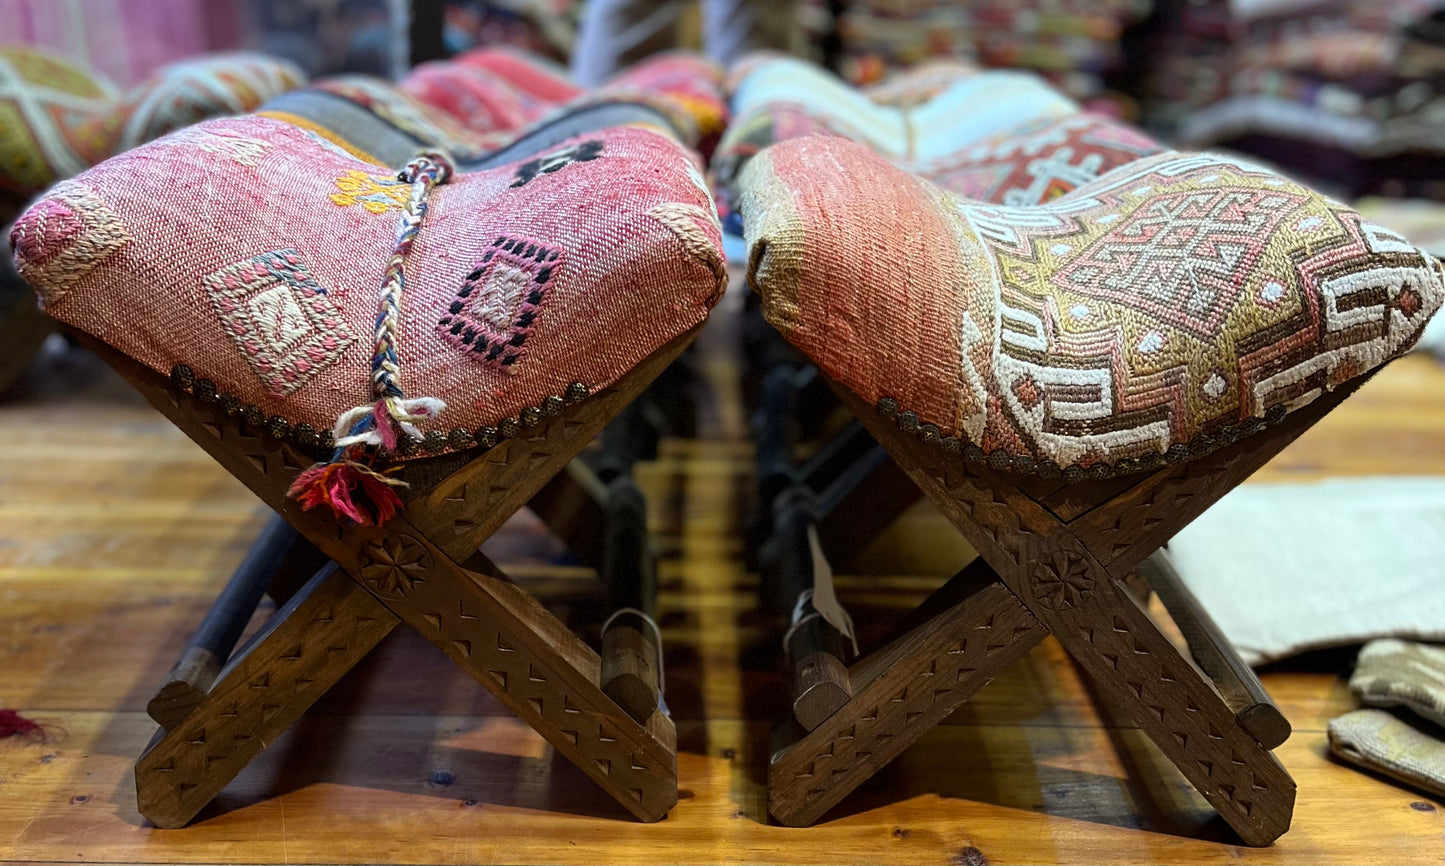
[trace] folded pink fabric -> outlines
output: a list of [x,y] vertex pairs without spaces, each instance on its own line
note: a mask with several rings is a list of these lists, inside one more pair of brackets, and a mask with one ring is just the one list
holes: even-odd
[[515,129],[538,118],[554,107],[552,103],[535,99],[520,91],[504,78],[481,67],[449,61],[439,61],[418,65],[397,84],[398,89],[417,100],[444,111],[463,126],[479,132]]
[[564,103],[584,94],[585,89],[573,81],[564,69],[553,62],[530,52],[509,48],[480,48],[452,57],[452,62],[483,69],[507,81],[520,92],[538,101],[555,105]]
[[[158,372],[185,365],[218,390],[295,426],[329,432],[340,415],[370,401],[379,287],[398,234],[398,217],[414,189],[312,133],[270,118],[248,117],[202,123],[115,158],[53,188],[18,220],[10,236],[18,267],[53,316],[110,344]],[[439,398],[447,407],[421,428],[437,452],[495,440],[496,428],[580,383],[590,390],[611,384],[664,344],[704,320],[723,289],[725,274],[715,211],[692,154],[665,136],[640,128],[614,128],[575,139],[523,163],[454,177],[430,191],[425,218],[405,259],[406,282],[395,349],[407,394]]]
[[782,142],[751,160],[742,175],[742,206],[751,284],[762,294],[765,317],[825,372],[932,443],[1002,468],[1049,474],[1126,472],[1193,457],[1252,433],[1408,349],[1445,298],[1445,271],[1437,260],[1334,201],[1256,167],[1216,155],[1165,153],[1131,162],[1042,205],[1010,208],[959,198],[847,140],[820,136]]

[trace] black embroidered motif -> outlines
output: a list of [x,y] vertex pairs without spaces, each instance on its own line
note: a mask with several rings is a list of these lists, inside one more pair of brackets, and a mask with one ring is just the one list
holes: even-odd
[[535,331],[542,304],[561,264],[560,251],[525,239],[503,236],[496,239],[477,267],[470,272],[438,325],[438,330],[447,341],[469,351],[481,362],[498,369],[508,370],[522,357],[527,339]]
[[574,162],[587,162],[596,158],[602,153],[603,143],[599,140],[591,140],[551,153],[524,163],[517,168],[516,180],[509,186],[513,188],[522,187],[543,173],[553,173]]

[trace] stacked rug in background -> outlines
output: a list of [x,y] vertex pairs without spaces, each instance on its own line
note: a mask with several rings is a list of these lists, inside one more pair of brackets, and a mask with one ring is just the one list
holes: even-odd
[[1148,13],[1152,0],[974,0],[964,3],[935,0],[871,0],[845,4],[836,18],[826,13],[830,3],[812,0],[805,16],[818,43],[830,36],[838,41],[838,69],[848,80],[865,85],[881,79],[887,72],[938,57],[973,59],[985,66],[1029,69],[1041,73],[1071,96],[1087,99],[1103,90],[1102,76],[1120,66],[1120,37],[1125,27]]
[[[1190,147],[1226,146],[1268,158],[1286,170],[1314,179],[1327,179],[1351,196],[1374,192],[1445,199],[1445,6],[1443,0],[1308,0],[1286,3],[1275,0],[1214,0],[1188,6],[1176,20],[1185,33],[1167,37],[1154,93],[1164,121],[1175,123],[1178,140]],[[1227,20],[1227,50],[1219,52],[1220,20]]]

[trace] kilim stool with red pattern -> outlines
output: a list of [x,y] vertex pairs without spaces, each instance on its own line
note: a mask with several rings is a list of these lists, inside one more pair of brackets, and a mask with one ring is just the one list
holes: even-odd
[[[1037,79],[1014,72],[983,72],[959,63],[930,64],[860,92],[828,73],[791,58],[755,54],[733,69],[730,75],[738,121],[728,128],[718,151],[717,172],[725,201],[736,201],[738,175],[750,157],[769,144],[803,136],[838,135],[864,143],[902,167],[954,193],[998,205],[1038,205],[1066,193],[1112,169],[1164,149],[1135,128],[1085,111]],[[856,420],[819,444],[808,443],[808,420],[829,418],[837,402],[812,365],[763,320],[757,294],[749,296],[744,348],[749,368],[744,390],[754,405],[753,426],[757,443],[759,494],[745,524],[749,549],[757,562],[764,605],[788,624],[781,643],[792,682],[792,716],[805,731],[814,729],[851,700],[850,650],[855,651],[851,619],[831,588],[833,569],[849,570],[856,556],[924,494]],[[781,86],[800,79],[807,87]]]
[[[677,800],[675,727],[663,708],[641,712],[621,706],[600,688],[606,661],[477,550],[516,509],[536,499],[577,453],[691,341],[723,289],[725,277],[716,212],[693,153],[656,125],[597,128],[474,171],[459,171],[445,152],[431,149],[390,168],[360,159],[332,136],[264,116],[204,122],[117,157],[54,187],[18,220],[10,236],[18,269],[50,312],[110,362],[158,408],[296,529],[304,545],[274,524],[200,630],[223,648],[219,662],[198,651],[191,681],[183,659],[173,700],[153,704],[164,725],[136,766],[139,809],[160,827],[183,826],[255,756],[402,620],[421,632],[641,820],[659,820]],[[273,589],[285,602],[257,635],[235,653],[231,609],[254,604],[256,575],[275,574]],[[330,560],[293,590],[286,575]]]
[[[1410,348],[1445,297],[1445,271],[1437,260],[1340,204],[1250,164],[1208,154],[1157,153],[1114,168],[1061,197],[1031,206],[998,205],[959,197],[842,138],[819,135],[777,143],[749,160],[738,182],[752,284],[768,322],[818,367],[846,406],[982,555],[907,617],[905,632],[848,667],[849,701],[771,756],[769,798],[771,814],[789,825],[813,822],[1047,634],[1056,635],[1102,699],[1130,716],[1249,845],[1266,845],[1288,829],[1296,785],[1271,752],[1289,732],[1255,679],[1178,589],[1158,551],[1174,534],[1285,447],[1389,360]],[[1147,572],[1191,644],[1192,663],[1163,635],[1125,582]]]

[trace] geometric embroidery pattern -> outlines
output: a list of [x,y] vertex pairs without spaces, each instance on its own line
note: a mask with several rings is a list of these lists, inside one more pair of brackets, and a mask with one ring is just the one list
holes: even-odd
[[16,251],[19,274],[38,287],[43,306],[50,306],[59,301],[76,282],[90,273],[131,240],[131,235],[118,215],[90,189],[72,180],[64,180],[52,187],[48,197],[25,213],[14,225],[11,236]]
[[[1106,175],[1068,199],[1026,208],[1002,208],[959,202],[958,212],[977,235],[998,279],[996,344],[980,379],[969,376],[972,404],[990,408],[969,435],[985,450],[1048,456],[1062,466],[1143,457],[1262,416],[1276,405],[1291,411],[1398,353],[1420,329],[1420,311],[1440,304],[1439,265],[1399,238],[1386,236],[1329,200],[1255,169],[1216,157],[1174,155],[1137,161]],[[963,345],[967,353],[974,344],[966,322]],[[969,314],[985,322],[990,311],[979,309]]]
[[284,249],[253,256],[220,269],[202,278],[202,284],[227,334],[271,392],[279,396],[288,396],[333,362],[350,346],[354,339],[336,305],[330,300],[325,289],[313,278],[296,249]]
[[[1018,207],[965,199],[903,176],[894,165],[852,142],[811,137],[778,145],[752,159],[742,178],[744,227],[752,258],[750,280],[763,297],[766,318],[821,368],[867,401],[888,399],[914,416],[906,422],[938,439],[955,438],[962,453],[1017,469],[1129,471],[1201,454],[1250,434],[1407,350],[1445,299],[1445,267],[1432,257],[1341,204],[1252,165],[1212,154],[1163,153],[1130,162],[1051,200]],[[921,264],[905,287],[874,261],[885,259],[901,238],[922,248],[956,248],[935,269]],[[851,287],[836,278],[857,269]]]
[[558,150],[525,162],[518,166],[514,181],[510,186],[516,188],[524,186],[542,174],[555,173],[570,164],[590,161],[599,157],[604,149],[601,140],[589,140],[581,143]]
[[1151,199],[1148,207],[1132,211],[1103,236],[1051,277],[1055,285],[1089,296],[1113,299],[1208,340],[1215,336],[1281,219],[1304,201],[1304,197],[1269,189],[1225,189],[1198,190]]
[[501,236],[495,240],[476,268],[469,273],[437,327],[445,341],[465,350],[489,367],[509,372],[525,352],[527,340],[536,329],[543,302],[561,264],[560,250],[517,237]]
[[1026,206],[1044,203],[1065,194],[1122,165],[1163,150],[1149,138],[1118,123],[1096,115],[1080,114],[1050,120],[1032,129],[1015,130],[999,138],[963,150],[942,160],[909,168],[943,188],[967,198],[1013,206]]

